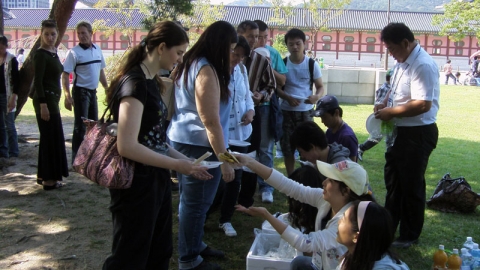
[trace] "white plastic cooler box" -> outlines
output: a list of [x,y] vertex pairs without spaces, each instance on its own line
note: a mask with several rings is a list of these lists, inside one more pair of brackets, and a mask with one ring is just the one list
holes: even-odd
[[[263,236],[257,235],[248,253],[246,263],[246,270],[290,270],[290,264],[293,258],[275,258],[269,257],[262,255],[258,255],[258,248],[261,244],[266,247],[265,249],[269,250],[272,248],[279,246],[281,237],[278,233],[273,234],[269,233],[262,233]],[[297,251],[297,256],[301,255],[301,252]]]

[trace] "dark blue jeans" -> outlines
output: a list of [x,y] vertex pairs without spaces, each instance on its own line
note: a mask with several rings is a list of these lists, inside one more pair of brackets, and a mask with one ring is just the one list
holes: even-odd
[[8,158],[9,157],[8,148],[8,138],[6,129],[7,103],[7,99],[6,94],[0,94],[0,157]]
[[[202,240],[204,233],[204,226],[207,212],[213,202],[221,177],[221,169],[219,167],[207,170],[214,177],[209,180],[199,180],[191,176],[184,175],[179,173],[177,174],[180,186],[180,192],[178,238],[178,255],[179,269],[190,269],[199,265],[203,260],[199,253],[208,246]],[[212,148],[208,147],[171,142],[172,146],[178,151],[190,158],[198,158],[207,151],[213,152]],[[206,161],[219,161],[214,153]]]
[[9,157],[18,157],[19,153],[18,141],[18,137],[15,125],[15,112],[10,112],[6,114],[5,122],[6,124],[6,129],[8,141],[8,145]]
[[83,122],[82,117],[87,118],[93,120],[98,120],[98,108],[96,92],[95,88],[93,90],[74,86],[72,90],[72,94],[74,101],[74,127],[72,139],[72,165],[79,147],[82,142],[85,135],[86,128]]

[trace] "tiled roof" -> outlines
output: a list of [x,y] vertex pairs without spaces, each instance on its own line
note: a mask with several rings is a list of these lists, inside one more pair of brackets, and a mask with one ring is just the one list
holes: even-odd
[[[47,19],[51,9],[10,9],[10,12],[14,14],[16,18],[14,19],[4,21],[4,28],[24,28],[28,29],[35,28],[39,28],[42,20]],[[104,19],[107,26],[113,26],[119,21],[118,14],[108,9],[75,9],[68,24],[68,28],[74,28],[79,21],[85,20],[93,23],[95,20]],[[137,9],[133,10],[132,23],[135,28],[143,28],[141,22],[146,16]]]
[[[380,31],[387,23],[387,11],[357,10],[344,10],[343,12],[328,22],[327,27],[331,30],[343,30]],[[257,7],[225,6],[225,14],[222,19],[227,21],[237,26],[241,21],[249,19],[250,20],[260,19],[268,23],[272,27],[280,26],[269,20],[274,17],[274,12],[272,8],[266,7]],[[410,27],[413,32],[422,33],[436,33],[440,30],[440,26],[433,26],[431,23],[433,16],[440,13],[416,12],[390,12],[390,22],[403,22]],[[35,28],[40,26],[41,20],[46,19],[50,11],[49,9],[11,9],[10,11],[15,15],[16,19],[5,20],[5,27],[10,28]],[[85,20],[93,22],[96,19],[105,19],[108,25],[114,25],[119,19],[115,13],[107,9],[76,9],[72,15],[68,25],[69,28],[74,28],[77,22],[81,20]],[[290,27],[307,28],[310,24],[311,19],[304,15],[309,11],[299,8],[297,8],[292,11],[294,15],[285,19],[286,23],[283,24],[285,28]],[[141,22],[145,15],[134,9],[133,24],[134,28],[143,28]],[[327,10],[323,10],[320,16],[327,16]]]

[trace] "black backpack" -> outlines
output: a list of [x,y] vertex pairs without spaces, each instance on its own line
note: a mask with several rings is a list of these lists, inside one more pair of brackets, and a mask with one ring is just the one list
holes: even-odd
[[[315,60],[311,58],[309,58],[309,64],[308,62],[309,67],[310,81],[310,88],[313,92],[314,77],[313,79],[314,67]],[[285,64],[286,66],[287,64],[287,58],[286,56],[283,60]]]

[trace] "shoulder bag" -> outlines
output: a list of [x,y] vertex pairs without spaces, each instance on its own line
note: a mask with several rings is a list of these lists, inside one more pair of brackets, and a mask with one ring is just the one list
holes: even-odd
[[114,99],[120,89],[128,76],[125,76],[123,80],[118,85],[101,118],[97,121],[87,119],[83,119],[86,126],[86,134],[77,152],[73,165],[74,170],[78,173],[83,175],[99,185],[111,189],[127,189],[131,186],[134,174],[135,162],[123,157],[118,153],[117,146],[117,123],[110,121],[112,115],[111,112],[105,122],[105,116],[108,110],[112,107]]

